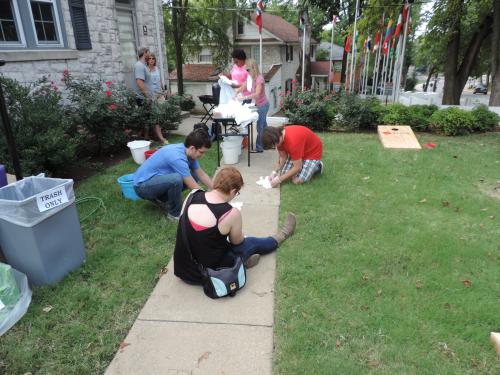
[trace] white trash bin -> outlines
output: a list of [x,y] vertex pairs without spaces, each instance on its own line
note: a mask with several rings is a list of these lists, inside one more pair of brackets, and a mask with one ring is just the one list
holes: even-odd
[[149,150],[151,142],[150,141],[142,140],[135,140],[137,141],[132,141],[127,143],[127,145],[130,149],[132,154],[133,159],[136,163],[140,165],[141,164],[145,161],[145,152]]
[[241,144],[239,143],[231,142],[229,143],[223,142],[220,144],[222,151],[224,164],[237,164],[239,161],[239,155],[241,151]]
[[237,144],[239,147],[239,151],[238,155],[241,155],[241,149],[243,138],[243,136],[223,136],[223,143],[235,145]]

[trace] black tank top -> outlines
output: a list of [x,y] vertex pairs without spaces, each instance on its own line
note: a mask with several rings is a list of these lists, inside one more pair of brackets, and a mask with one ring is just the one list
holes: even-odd
[[[217,222],[214,227],[210,227],[202,230],[195,230],[187,216],[186,227],[186,233],[193,256],[199,263],[206,267],[214,268],[231,265],[225,263],[225,258],[231,247],[226,235],[221,234],[218,228],[219,219],[225,214],[231,210],[232,206],[228,203],[221,203],[215,204],[207,202],[204,191],[200,190],[193,193],[193,198],[190,204],[203,204],[207,206],[216,218]],[[178,225],[174,255],[174,274],[180,278],[189,282],[196,283],[201,283],[202,276],[198,268],[191,259],[188,249],[185,247],[181,230],[182,218]],[[183,209],[187,215],[188,206]]]

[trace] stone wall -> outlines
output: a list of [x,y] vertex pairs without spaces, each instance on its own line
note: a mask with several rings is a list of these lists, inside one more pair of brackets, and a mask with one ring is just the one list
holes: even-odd
[[[59,84],[63,70],[68,69],[74,76],[87,76],[116,82],[124,80],[124,72],[131,69],[128,67],[124,67],[121,61],[119,36],[115,4],[115,0],[85,0],[87,18],[92,44],[92,50],[75,50],[75,42],[68,2],[63,0],[60,4],[62,8],[63,18],[68,44],[68,49],[5,51],[0,51],[0,58],[5,59],[7,63],[0,71],[4,75],[24,83],[35,81],[45,76]],[[146,46],[156,53],[158,52],[157,43],[153,0],[136,0],[135,11],[137,29],[136,34],[139,42],[137,47]],[[161,4],[161,0],[158,0],[158,17],[163,54],[165,53],[164,38],[164,30]],[[147,35],[143,35],[143,26],[147,26]],[[166,64],[164,56],[164,69]]]

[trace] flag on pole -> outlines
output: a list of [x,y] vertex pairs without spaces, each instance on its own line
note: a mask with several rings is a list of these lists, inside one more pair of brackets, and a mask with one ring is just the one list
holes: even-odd
[[396,27],[394,34],[394,37],[395,39],[399,37],[401,31],[402,23],[402,17],[401,12],[398,17],[398,19]]
[[299,25],[300,29],[304,29],[305,25],[305,16],[304,18],[303,13],[300,17]]
[[352,38],[350,34],[349,34],[346,39],[345,46],[344,48],[345,52],[350,53],[351,47]]
[[402,22],[405,23],[407,21],[408,17],[409,6],[410,6],[407,0],[405,0],[403,7],[403,12],[402,10],[403,15],[403,19]]
[[379,30],[376,34],[374,43],[373,52],[376,52],[378,49],[380,44],[381,34]]
[[389,50],[389,44],[392,34],[392,20],[389,20],[387,27],[386,33],[384,39],[382,46],[382,50],[385,56],[387,54]]
[[333,15],[332,20],[332,27],[335,28],[336,28],[337,23],[339,19],[338,18],[336,15]]
[[262,18],[262,14],[264,10],[264,6],[266,5],[267,1],[268,0],[259,0],[257,1],[256,14],[256,24],[258,25],[259,29],[259,33],[262,33],[262,25],[263,27]]
[[372,37],[368,36],[365,42],[365,50],[366,52],[370,52],[371,48],[371,38]]

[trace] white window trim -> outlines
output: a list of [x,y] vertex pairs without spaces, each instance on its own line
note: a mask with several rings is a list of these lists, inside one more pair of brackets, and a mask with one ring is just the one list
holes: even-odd
[[37,47],[53,47],[55,46],[60,47],[64,46],[60,20],[59,17],[59,11],[56,0],[34,0],[40,2],[49,3],[53,5],[54,20],[58,26],[56,28],[57,32],[58,42],[39,42],[34,21],[34,18],[31,7],[31,0],[27,0],[29,9],[32,26],[33,31],[36,42]]
[[9,0],[10,2],[13,6],[14,15],[15,19],[14,18],[16,29],[18,32],[20,40],[19,42],[0,42],[0,46],[4,47],[9,46],[22,47],[26,47],[26,42],[25,38],[24,31],[18,7],[17,2],[16,0]]

